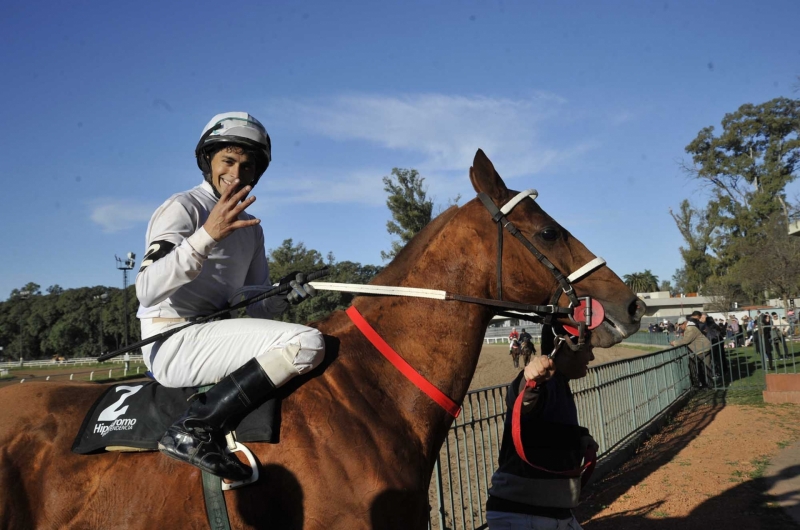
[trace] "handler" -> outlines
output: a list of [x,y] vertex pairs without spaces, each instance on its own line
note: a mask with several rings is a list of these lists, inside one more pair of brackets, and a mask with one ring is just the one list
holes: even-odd
[[[173,195],[155,211],[148,225],[146,237],[147,250],[135,282],[143,339],[230,306],[236,297],[256,295],[270,286],[268,264],[260,220],[244,212],[256,199],[249,194],[271,162],[271,141],[262,124],[245,112],[233,112],[216,115],[205,127],[194,152],[205,181],[195,188]],[[224,430],[272,396],[285,382],[318,366],[324,356],[324,339],[318,330],[299,325],[268,320],[282,313],[290,303],[298,303],[316,294],[300,273],[292,281],[290,294],[272,297],[246,308],[250,319],[216,321],[190,326],[166,339],[142,348],[145,363],[158,382],[171,388],[217,384],[192,402],[185,414],[170,427],[158,443],[160,452],[232,481],[251,477],[251,468],[225,452]]]
[[[493,476],[486,507],[489,530],[506,530],[549,528],[580,530],[580,526],[570,510],[578,505],[581,488],[580,469],[584,458],[595,456],[598,446],[586,428],[579,426],[575,402],[569,387],[569,380],[586,377],[588,364],[594,359],[591,347],[587,346],[577,352],[561,351],[552,359],[546,356],[535,356],[510,385],[506,396],[507,410],[498,466]],[[522,445],[530,466],[517,454],[512,435],[512,416],[516,399],[521,392],[525,392],[520,422]],[[526,383],[531,380],[538,384],[534,389],[526,388]]]

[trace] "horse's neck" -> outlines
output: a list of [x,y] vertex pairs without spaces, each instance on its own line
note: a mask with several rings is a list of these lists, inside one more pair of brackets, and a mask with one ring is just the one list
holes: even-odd
[[[460,404],[467,392],[475,371],[489,317],[486,310],[478,306],[446,301],[411,299],[364,299],[355,304],[365,319],[392,348],[419,373],[449,398]],[[374,351],[382,375],[374,374],[375,367],[362,366],[364,376],[394,383],[386,391],[388,400],[394,403],[394,415],[412,426],[415,435],[428,456],[436,452],[453,418],[413,383]]]
[[[476,367],[486,329],[492,313],[485,307],[460,302],[423,299],[378,297],[380,298],[359,298],[355,304],[366,320],[399,355],[443,393],[457,403],[461,403],[468,389]],[[408,272],[395,270],[381,276],[390,278],[391,284],[438,289],[479,297],[489,297],[488,283],[481,278],[481,268],[477,266],[475,257],[454,252],[450,246],[438,244],[437,239],[441,234],[437,233],[428,238],[425,250],[417,255],[413,266],[407,267]],[[436,453],[453,418],[408,380],[392,387],[389,399],[394,401],[398,415],[413,426],[422,446]],[[403,377],[395,368],[384,361],[381,365],[387,374],[385,380],[396,381]],[[374,283],[381,284],[387,280],[378,277]]]

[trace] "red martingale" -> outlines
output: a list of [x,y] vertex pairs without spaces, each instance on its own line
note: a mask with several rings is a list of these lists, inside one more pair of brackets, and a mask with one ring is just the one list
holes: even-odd
[[535,381],[529,380],[526,384],[525,388],[521,391],[515,401],[512,413],[512,437],[515,449],[519,457],[527,464],[535,469],[551,474],[572,477],[582,476],[581,484],[585,485],[592,473],[596,463],[596,453],[592,450],[588,448],[584,459],[584,463],[582,467],[576,470],[562,471],[554,471],[532,464],[526,457],[522,441],[521,424],[522,406],[526,389],[534,389],[537,385]]
[[345,312],[357,327],[371,343],[391,363],[408,379],[416,386],[455,418],[459,416],[461,407],[443,393],[412,367],[389,345],[379,335],[362,316],[355,307],[351,306]]

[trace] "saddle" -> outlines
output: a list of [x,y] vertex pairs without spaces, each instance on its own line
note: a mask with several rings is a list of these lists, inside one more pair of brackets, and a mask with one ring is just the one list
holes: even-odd
[[[79,454],[92,454],[108,451],[155,451],[159,440],[169,426],[186,411],[189,399],[198,392],[198,388],[167,388],[154,381],[138,383],[121,383],[109,387],[92,406],[83,421],[72,447],[73,452]],[[236,429],[236,439],[241,442],[258,442],[277,443],[279,436],[279,400],[275,398],[266,402],[242,419]]]

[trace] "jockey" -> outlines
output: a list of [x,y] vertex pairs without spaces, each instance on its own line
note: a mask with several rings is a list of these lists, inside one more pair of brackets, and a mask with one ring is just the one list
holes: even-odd
[[521,333],[519,337],[520,344],[524,344],[526,342],[531,342],[532,344],[532,336],[528,333],[527,332],[525,328],[522,328]]
[[[247,113],[232,112],[216,115],[204,129],[194,153],[205,180],[193,189],[173,195],[156,210],[148,225],[146,237],[147,250],[135,282],[143,339],[230,306],[251,287],[250,297],[270,287],[268,264],[260,220],[244,212],[256,199],[248,196],[271,161],[271,141],[262,124]],[[145,363],[158,382],[171,388],[217,384],[193,401],[184,415],[170,426],[159,442],[160,452],[232,481],[250,478],[251,468],[225,452],[224,431],[274,394],[276,389],[296,376],[313,370],[324,358],[324,339],[317,329],[272,320],[293,303],[298,303],[316,294],[300,273],[291,282],[292,291],[246,307],[251,319],[226,319],[190,326],[172,336],[142,348]]]
[[508,337],[509,341],[509,346],[510,352],[513,348],[514,340],[518,340],[519,338],[519,331],[518,333],[515,327],[513,327]]

